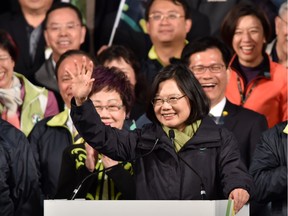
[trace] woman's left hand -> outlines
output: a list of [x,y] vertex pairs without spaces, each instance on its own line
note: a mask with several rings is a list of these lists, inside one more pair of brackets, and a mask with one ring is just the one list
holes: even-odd
[[248,192],[244,189],[240,188],[237,188],[232,191],[231,192],[229,196],[229,200],[230,199],[234,200],[234,208],[236,214],[248,201],[250,196]]

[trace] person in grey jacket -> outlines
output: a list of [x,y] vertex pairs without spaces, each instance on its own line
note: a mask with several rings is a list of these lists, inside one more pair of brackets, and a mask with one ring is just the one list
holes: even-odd
[[83,62],[82,67],[78,65],[78,71],[71,75],[73,79],[72,91],[74,96],[71,103],[71,116],[80,135],[94,148],[115,160],[126,161],[134,161],[134,172],[136,184],[136,199],[165,200],[178,200],[219,199],[230,198],[234,200],[234,208],[236,212],[248,201],[253,189],[253,181],[241,159],[236,140],[232,134],[225,129],[217,126],[208,115],[209,109],[209,102],[198,81],[186,66],[180,64],[172,65],[163,68],[156,77],[151,87],[151,102],[148,107],[147,117],[154,123],[145,125],[140,129],[130,132],[112,128],[103,124],[90,99],[86,98],[91,88],[91,84],[97,77],[91,79],[92,67]]

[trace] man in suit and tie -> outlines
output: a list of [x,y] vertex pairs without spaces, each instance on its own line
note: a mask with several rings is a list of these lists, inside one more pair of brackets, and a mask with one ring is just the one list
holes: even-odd
[[225,92],[230,73],[228,66],[230,58],[230,53],[225,44],[213,37],[203,37],[186,45],[182,53],[182,57],[181,58],[184,62],[191,70],[202,86],[211,103],[210,113],[215,119],[216,124],[218,124],[228,129],[233,132],[239,144],[239,148],[243,161],[246,165],[248,169],[249,167],[255,147],[259,140],[262,132],[267,129],[267,122],[264,116],[251,110],[242,107],[231,103],[225,96]]

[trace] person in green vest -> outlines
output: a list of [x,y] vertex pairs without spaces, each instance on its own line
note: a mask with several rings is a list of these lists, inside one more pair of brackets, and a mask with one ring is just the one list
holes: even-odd
[[14,72],[14,68],[18,55],[18,49],[14,41],[8,32],[0,29],[0,110],[1,118],[7,121],[23,132],[27,137],[37,122],[45,117],[57,114],[59,111],[56,99],[53,93],[42,87],[34,86],[26,77],[19,73]]

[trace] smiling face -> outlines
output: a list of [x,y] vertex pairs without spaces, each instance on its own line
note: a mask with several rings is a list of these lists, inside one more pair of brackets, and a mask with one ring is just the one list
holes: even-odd
[[[200,74],[194,73],[195,77],[197,78],[206,94],[210,100],[211,104],[211,108],[217,104],[225,97],[225,93],[226,87],[228,83],[230,72],[224,66],[221,72],[217,73],[212,73],[208,68],[204,73]],[[222,56],[221,52],[216,48],[211,48],[204,51],[192,54],[189,59],[190,65],[189,63],[189,68],[193,71],[191,68],[197,66],[204,66],[206,67],[214,65],[225,65]]]
[[101,107],[106,106],[115,107],[123,105],[123,102],[120,97],[119,93],[114,90],[110,91],[105,90],[107,89],[102,89],[101,91],[93,94],[90,98],[92,101],[102,121],[105,125],[109,125],[116,128],[120,129],[123,127],[125,118],[126,118],[126,114],[125,107],[122,107],[118,110],[114,111],[110,111],[105,108],[97,109],[97,107]]
[[[191,28],[192,22],[190,19],[185,19],[185,15],[184,8],[180,5],[175,5],[172,1],[166,0],[155,0],[152,4],[150,8],[149,15],[154,14],[164,15],[167,16],[162,20],[153,20],[151,17],[147,22],[147,30],[151,39],[153,44],[170,42],[181,41],[181,44],[185,39],[187,34]],[[170,14],[178,14],[180,17],[172,20],[167,18],[167,17]]]
[[104,65],[104,66],[109,67],[115,67],[119,69],[123,72],[125,73],[125,74],[128,78],[133,87],[135,86],[136,82],[136,78],[135,73],[132,67],[122,58],[118,59],[116,59],[109,62],[105,62]]
[[[189,116],[191,111],[191,107],[188,99],[186,96],[179,99],[176,103],[172,105],[167,102],[165,102],[161,105],[154,105],[154,110],[156,117],[161,124],[168,127],[177,129],[181,131],[186,127],[185,121],[187,120]],[[158,90],[155,96],[155,98],[167,99],[167,98],[172,96],[179,97],[183,96],[184,94],[185,93],[181,92],[175,80],[174,79],[170,79],[160,83],[159,86]]]
[[7,89],[5,88],[10,88],[11,86],[13,74],[15,63],[12,59],[9,53],[5,50],[1,48],[0,49],[0,88]]
[[263,28],[259,19],[254,16],[249,15],[239,18],[234,34],[233,38],[232,43],[233,48],[237,55],[240,63],[244,66],[249,67],[253,67],[257,66],[261,63],[263,59],[262,52],[263,46],[266,41],[264,34]]
[[60,8],[51,12],[49,15],[46,26],[46,30],[44,32],[45,39],[48,46],[52,48],[53,54],[53,58],[56,63],[61,55],[68,50],[79,49],[81,44],[84,42],[86,31],[85,27],[81,26],[81,22],[78,17],[76,13],[73,9],[69,8]]

